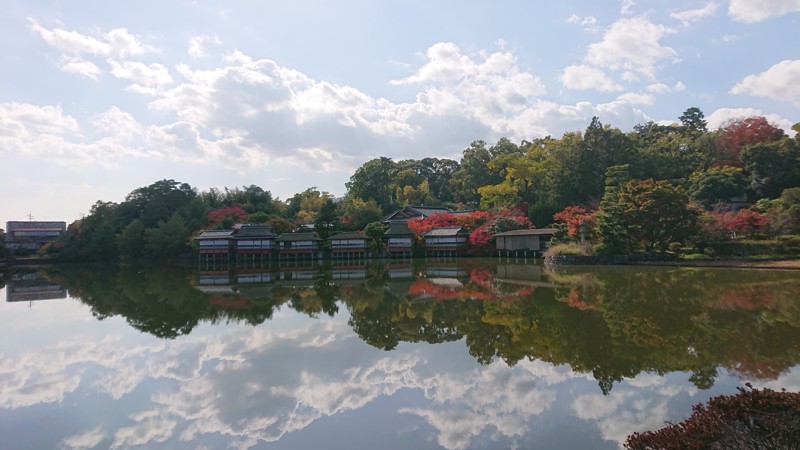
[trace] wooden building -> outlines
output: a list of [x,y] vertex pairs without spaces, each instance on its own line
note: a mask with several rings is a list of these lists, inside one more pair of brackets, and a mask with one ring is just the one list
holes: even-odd
[[356,232],[343,232],[332,236],[329,238],[331,245],[331,256],[336,259],[349,258],[369,258],[370,256],[368,245],[370,239],[362,233]]
[[517,230],[499,233],[494,235],[496,247],[498,255],[519,255],[519,254],[536,256],[537,252],[542,252],[547,248],[547,244],[555,231],[553,228],[544,228],[540,229],[533,229]]
[[462,226],[445,227],[435,228],[421,235],[425,241],[426,255],[431,256],[460,256],[466,244],[469,234]]
[[235,231],[232,236],[234,252],[236,256],[237,267],[247,268],[250,267],[259,267],[260,263],[271,260],[277,253],[276,240],[277,236],[273,231],[272,226],[268,225],[242,224],[235,227]]
[[290,259],[320,259],[320,239],[315,232],[298,232],[296,233],[284,233],[278,236],[276,240],[279,259],[283,260]]
[[405,222],[396,222],[391,224],[389,228],[384,234],[387,244],[387,251],[390,257],[412,257],[412,244],[415,234],[410,230]]

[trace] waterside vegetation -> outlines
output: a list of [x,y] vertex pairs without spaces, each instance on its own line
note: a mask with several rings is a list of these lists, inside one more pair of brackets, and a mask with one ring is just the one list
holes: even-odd
[[607,255],[669,252],[695,259],[740,256],[797,256],[800,252],[800,135],[790,136],[761,116],[733,120],[717,130],[708,130],[702,111],[695,107],[687,109],[674,124],[645,123],[626,133],[593,118],[585,131],[514,143],[504,137],[492,146],[478,139],[465,149],[460,161],[432,158],[400,160],[381,157],[367,161],[352,174],[341,199],[312,186],[284,201],[273,197],[270,191],[256,185],[202,191],[175,180],[162,180],[133,191],[120,203],[97,201],[88,214],[71,224],[62,239],[43,248],[42,255],[58,260],[103,261],[107,260],[172,259],[190,253],[192,239],[204,230],[229,228],[237,223],[269,224],[277,234],[309,227],[326,236],[342,231],[365,231],[379,248],[382,219],[393,210],[411,205],[436,205],[452,210],[473,211],[457,215],[444,213],[413,222],[411,228],[418,235],[434,227],[462,225],[469,234],[467,254],[484,255],[493,253],[492,234],[520,228],[556,226],[555,243],[580,244],[553,247],[553,251]]

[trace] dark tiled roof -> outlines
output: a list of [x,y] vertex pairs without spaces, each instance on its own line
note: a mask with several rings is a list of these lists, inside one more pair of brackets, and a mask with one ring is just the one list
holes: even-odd
[[386,236],[412,236],[415,234],[411,231],[410,231],[406,223],[402,222],[398,223],[392,223],[389,228],[384,234]]
[[551,235],[555,233],[555,229],[551,228],[543,228],[539,229],[530,229],[516,230],[499,233],[493,236],[515,236],[538,235]]
[[226,230],[208,230],[203,232],[194,239],[225,239],[230,238],[233,234],[235,230],[228,229]]
[[242,225],[234,236],[236,238],[253,238],[257,237],[262,238],[270,238],[277,237],[270,225]]
[[358,232],[343,232],[329,237],[328,239],[332,240],[337,239],[335,240],[358,239],[370,239],[365,235]]
[[299,232],[297,233],[284,233],[280,235],[277,239],[277,241],[305,241],[310,240],[317,241],[321,240],[315,233],[311,232]]
[[423,233],[422,237],[445,236],[452,236],[468,234],[469,233],[460,226],[454,226],[452,227],[445,227],[435,228],[425,233]]

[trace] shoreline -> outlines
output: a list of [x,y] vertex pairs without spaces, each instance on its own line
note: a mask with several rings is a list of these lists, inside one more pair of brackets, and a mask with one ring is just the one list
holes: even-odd
[[672,261],[642,261],[633,264],[637,265],[660,266],[691,267],[730,268],[767,269],[800,270],[800,259],[796,258],[788,259],[772,259],[758,260],[736,259],[704,260],[682,260],[680,259]]

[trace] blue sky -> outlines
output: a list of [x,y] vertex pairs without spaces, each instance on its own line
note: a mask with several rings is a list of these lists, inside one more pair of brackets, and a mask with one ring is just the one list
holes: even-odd
[[800,20],[800,0],[638,1],[366,1],[218,1],[60,2],[0,0],[0,160],[1,220],[75,220],[86,214],[96,200],[120,202],[130,191],[168,177],[202,189],[258,185],[283,199],[312,186],[341,196],[352,171],[373,157],[384,156],[400,159],[433,156],[457,159],[473,139],[496,143],[501,136],[518,141],[585,129],[593,116],[625,131],[646,121],[673,122],[689,107],[699,106],[713,129],[733,118],[761,115],[788,131],[800,118],[800,47],[796,44]]

